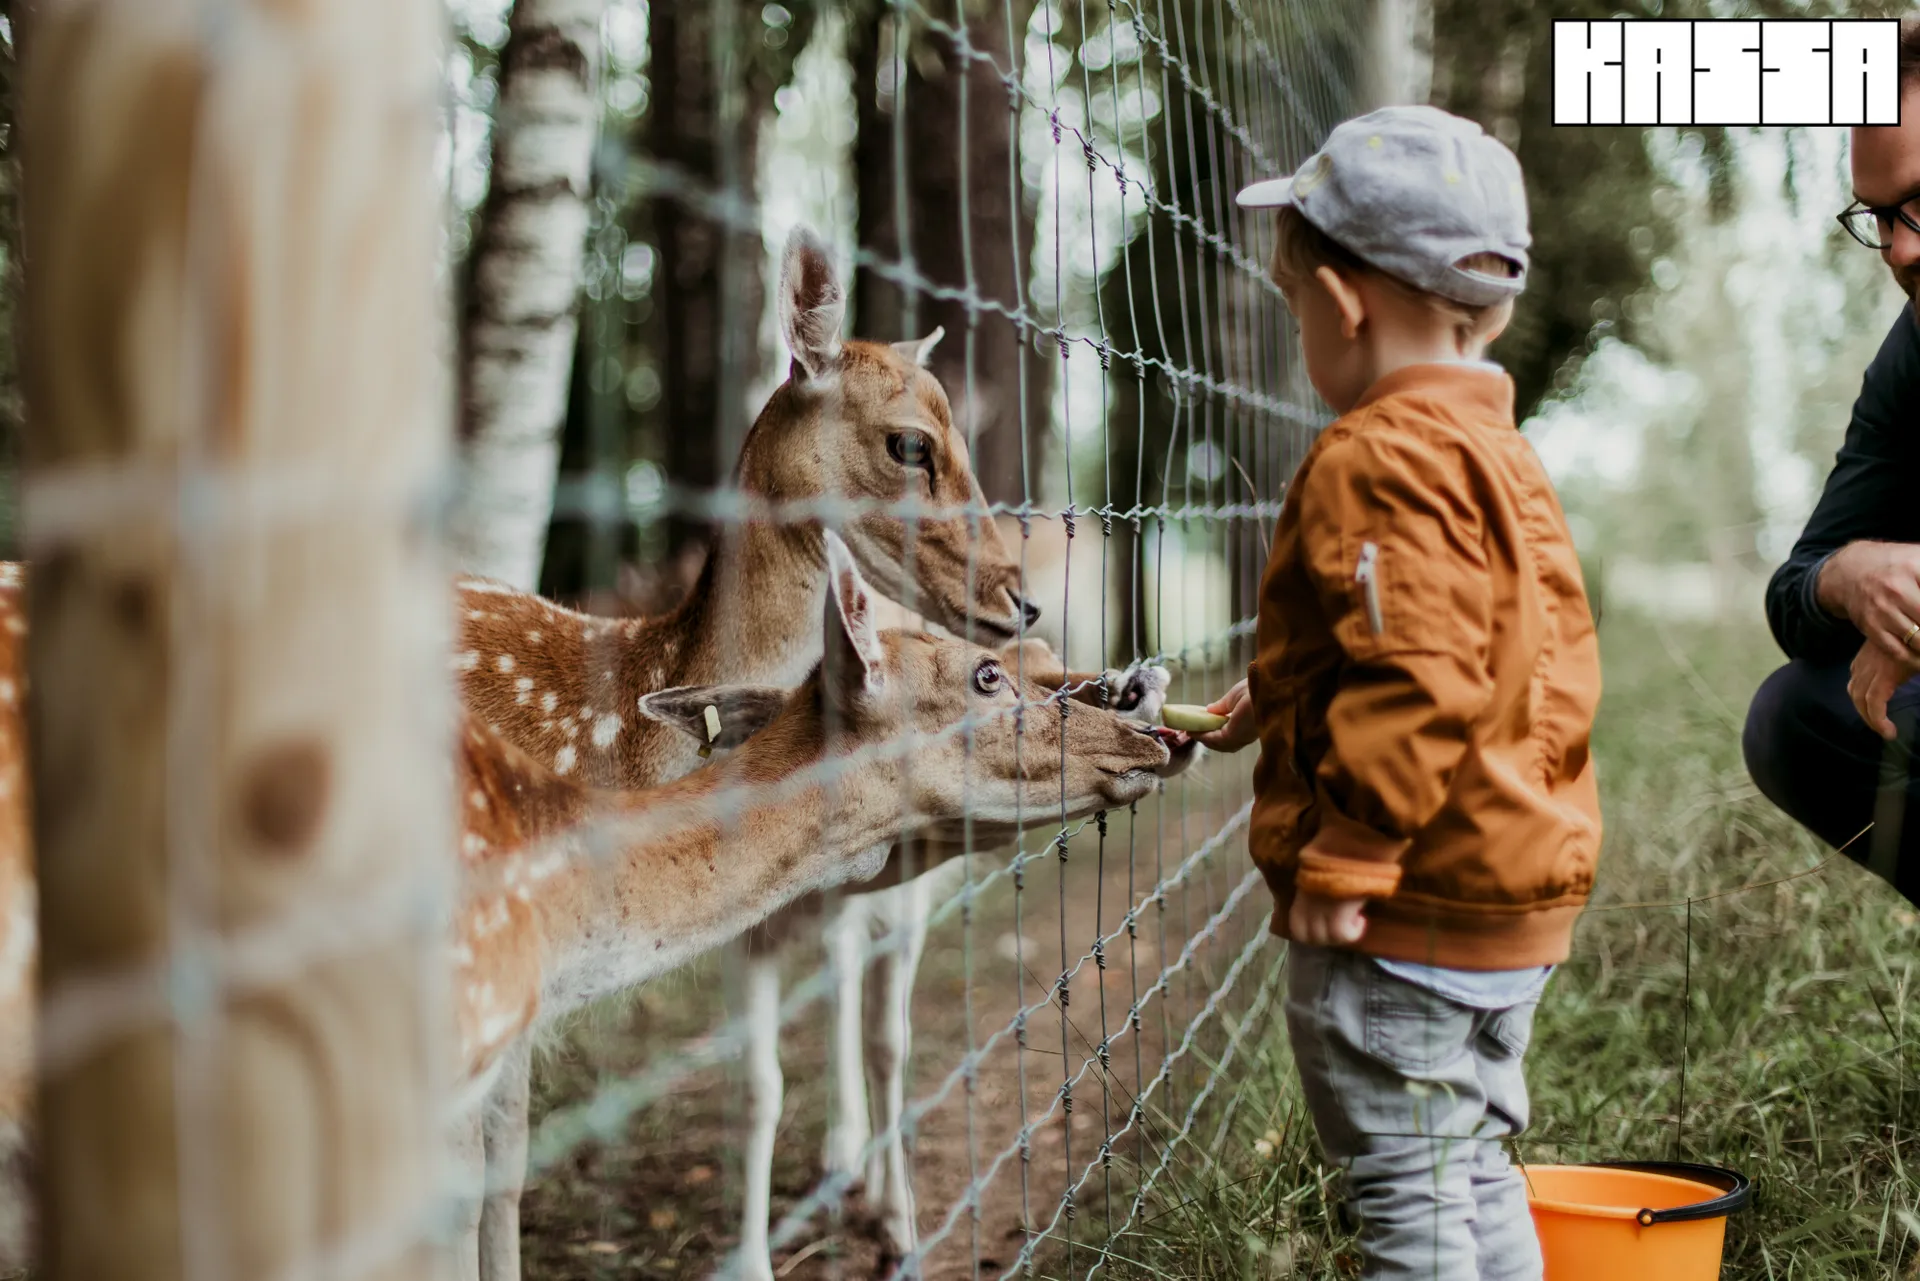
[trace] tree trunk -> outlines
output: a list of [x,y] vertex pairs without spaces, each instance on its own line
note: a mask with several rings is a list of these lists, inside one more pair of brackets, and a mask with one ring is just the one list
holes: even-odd
[[[982,298],[1012,309],[1025,297],[1035,219],[1014,167],[1017,112],[995,67],[1020,67],[1008,39],[1008,16],[1000,6],[982,5],[969,17],[968,40],[993,63],[963,59],[949,38],[920,32],[904,60],[904,85],[894,90],[894,11],[884,5],[852,19],[848,36],[858,125],[855,156],[860,246],[885,262],[910,258],[914,269],[934,286],[965,289],[970,248],[974,287]],[[975,433],[974,467],[989,501],[1040,500],[1038,470],[1048,425],[1051,360],[1036,353],[1030,332],[990,310],[971,317],[965,302],[917,295],[863,266],[856,274],[853,301],[855,331],[863,338],[892,340],[920,337],[942,325],[947,333],[930,366],[949,392],[958,425]],[[1016,2],[1011,20],[1024,34],[1029,4]],[[905,160],[904,182],[896,181],[896,158]],[[966,137],[960,136],[964,82]],[[900,213],[910,213],[903,245]]]
[[[659,255],[655,291],[662,390],[659,408],[667,473],[676,486],[695,492],[709,492],[728,478],[749,425],[743,390],[762,376],[756,333],[765,299],[762,269],[764,255],[757,229],[726,226],[688,205],[663,196],[649,208]],[[761,126],[784,71],[773,76],[730,51],[753,32],[718,28],[723,17],[743,27],[741,7],[715,4],[657,6],[652,12],[652,121],[647,144],[657,158],[710,189],[743,191],[751,203]],[[678,512],[668,520],[668,553],[675,554],[707,533],[703,523]]]
[[435,272],[443,201],[432,176],[442,19],[437,0],[169,0],[139,5],[44,4],[24,44],[25,239],[28,244],[26,534],[32,555],[29,716],[41,943],[40,1179],[42,1278],[120,1278],[446,1275],[436,1229],[443,1084],[448,1077],[442,941],[419,923],[452,867],[444,580],[422,525],[446,456]]
[[476,229],[463,327],[461,436],[465,450],[466,482],[452,522],[452,549],[464,568],[529,590],[537,583],[553,502],[560,433],[577,330],[576,301],[587,227],[591,158],[600,120],[594,81],[606,0],[516,0],[500,61],[499,104],[493,139],[490,188]]

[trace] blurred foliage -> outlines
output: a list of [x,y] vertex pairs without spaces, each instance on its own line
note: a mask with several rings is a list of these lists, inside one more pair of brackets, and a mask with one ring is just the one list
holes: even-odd
[[[1610,334],[1640,345],[1650,337],[1623,305],[1646,281],[1648,265],[1673,246],[1678,203],[1659,199],[1664,185],[1644,146],[1646,131],[1633,128],[1586,128],[1551,125],[1551,22],[1561,19],[1897,16],[1904,7],[1875,0],[1765,0],[1759,3],[1718,0],[1640,0],[1637,13],[1609,0],[1434,0],[1434,104],[1477,121],[1514,149],[1526,174],[1533,240],[1531,279],[1510,327],[1492,352],[1517,381],[1517,413],[1524,419],[1545,396],[1566,389],[1593,342]],[[1697,135],[1712,179],[1706,217],[1722,223],[1735,212],[1734,152],[1724,129],[1705,127],[1683,131]]]

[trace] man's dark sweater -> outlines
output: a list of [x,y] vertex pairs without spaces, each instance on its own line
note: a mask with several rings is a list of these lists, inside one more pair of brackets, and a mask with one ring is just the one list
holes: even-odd
[[1911,306],[1904,304],[1864,377],[1843,445],[1814,512],[1787,562],[1773,576],[1767,592],[1767,615],[1776,640],[1792,661],[1764,682],[1749,710],[1743,744],[1750,773],[1763,794],[1801,823],[1893,883],[1910,900],[1920,903],[1920,785],[1911,751],[1920,735],[1920,679],[1903,684],[1888,702],[1888,715],[1900,733],[1897,743],[1887,744],[1860,718],[1847,692],[1849,668],[1864,639],[1850,621],[1827,614],[1815,598],[1819,572],[1829,556],[1852,541],[1866,540],[1920,544],[1920,350],[1920,331]]
[[1774,574],[1767,592],[1767,613],[1774,636],[1789,657],[1821,664],[1851,662],[1863,639],[1849,621],[1829,615],[1818,605],[1814,592],[1819,569],[1834,551],[1854,540],[1920,543],[1920,434],[1915,421],[1920,415],[1920,332],[1911,303],[1904,305],[1866,372],[1846,436],[1819,501],[1788,561]]

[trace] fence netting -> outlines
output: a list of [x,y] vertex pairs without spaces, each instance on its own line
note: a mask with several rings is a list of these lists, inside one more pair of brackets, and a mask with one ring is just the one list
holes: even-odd
[[[705,14],[615,3],[599,81],[608,113],[598,160],[574,394],[543,588],[608,612],[670,608],[713,546],[753,523],[845,521],[857,504],[785,501],[743,486],[735,463],[758,408],[789,371],[777,316],[778,249],[795,223],[813,225],[834,248],[849,298],[847,335],[892,343],[945,331],[932,355],[993,520],[1018,559],[1037,625],[1071,671],[1163,665],[1173,701],[1208,702],[1245,672],[1266,538],[1287,482],[1325,412],[1307,388],[1284,302],[1266,274],[1271,218],[1234,207],[1236,189],[1291,169],[1359,102],[1370,52],[1367,6],[1270,0],[991,0],[974,4],[715,6]],[[539,1070],[526,1224],[530,1269],[623,1265],[660,1273],[751,1268],[734,1248],[743,1198],[751,1215],[756,1036],[775,1020],[785,1095],[774,1151],[768,1246],[780,1275],[1094,1275],[1184,1187],[1206,1176],[1233,1115],[1235,1058],[1270,1026],[1283,953],[1266,932],[1272,903],[1245,856],[1249,759],[1203,760],[1131,808],[1032,827],[1016,844],[988,842],[899,889],[833,895],[804,921],[695,967],[573,1037]],[[845,1125],[838,1005],[848,964],[865,976],[866,1021],[889,1000],[878,965],[902,950],[919,954],[897,1124],[867,1036],[870,1119],[856,1168],[827,1168],[827,1131]],[[488,58],[506,32],[485,13],[466,14],[454,161],[484,155]],[[904,1243],[871,1212],[896,1124],[910,1152],[914,1232]],[[928,613],[908,574],[895,588],[905,618]],[[751,973],[771,956],[781,978],[773,1006]],[[479,188],[455,173],[456,194],[471,209]],[[852,951],[822,947],[847,928],[858,932]],[[1060,715],[1052,700],[1022,716]]]

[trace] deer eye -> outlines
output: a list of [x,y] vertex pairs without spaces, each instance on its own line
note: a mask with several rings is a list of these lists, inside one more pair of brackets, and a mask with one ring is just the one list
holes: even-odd
[[978,693],[988,696],[995,695],[1004,688],[1006,679],[1004,673],[998,664],[992,660],[983,660],[976,668],[973,674],[972,683]]
[[887,448],[891,457],[902,466],[925,469],[931,479],[933,475],[932,447],[925,436],[917,432],[898,432],[887,436]]

